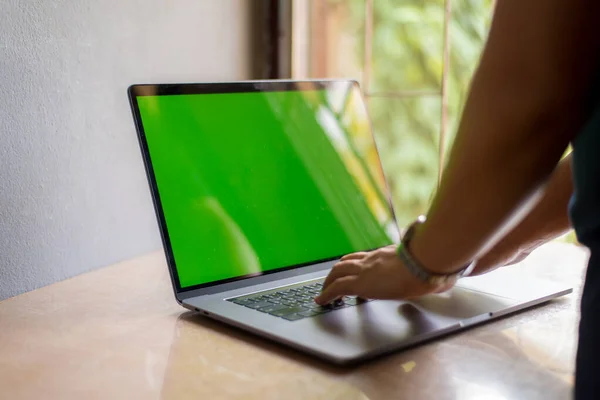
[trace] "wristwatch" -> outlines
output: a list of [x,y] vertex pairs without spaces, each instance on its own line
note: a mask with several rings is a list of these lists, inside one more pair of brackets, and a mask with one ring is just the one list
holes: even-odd
[[401,241],[397,248],[397,254],[411,274],[426,283],[437,285],[444,284],[450,282],[454,282],[461,278],[469,275],[472,271],[476,262],[472,262],[460,269],[459,271],[448,274],[441,274],[428,271],[419,261],[414,258],[409,249],[409,244],[414,235],[417,227],[426,221],[426,216],[419,216],[408,228],[403,236]]

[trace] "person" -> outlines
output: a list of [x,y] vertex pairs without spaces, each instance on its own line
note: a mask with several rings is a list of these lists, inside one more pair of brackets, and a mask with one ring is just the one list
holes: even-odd
[[[596,0],[506,0],[497,2],[488,39],[472,82],[456,137],[438,190],[426,217],[411,225],[401,244],[344,256],[331,270],[315,302],[326,305],[346,294],[375,299],[407,299],[447,290],[463,275],[480,274],[520,260],[538,246],[574,227],[579,241],[591,250],[581,304],[581,315],[576,363],[575,394],[576,399],[595,398],[600,391],[600,380],[594,377],[596,362],[600,357],[600,246],[600,35],[600,3]],[[573,152],[564,158],[570,144]]]

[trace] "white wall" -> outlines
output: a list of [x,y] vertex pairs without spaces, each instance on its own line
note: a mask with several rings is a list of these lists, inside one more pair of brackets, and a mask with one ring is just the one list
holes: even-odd
[[246,79],[250,77],[250,13],[248,0],[40,0],[34,1],[0,0],[0,300],[45,285],[158,248],[161,244],[126,95],[127,86],[133,83]]

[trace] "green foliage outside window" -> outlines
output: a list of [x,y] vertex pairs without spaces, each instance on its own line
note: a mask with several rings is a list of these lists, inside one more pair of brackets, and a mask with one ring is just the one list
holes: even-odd
[[[441,126],[441,90],[443,63],[445,7],[444,0],[375,0],[372,51],[372,71],[368,84],[370,93],[413,92],[405,97],[369,97],[369,110],[384,166],[391,188],[399,223],[404,224],[426,211],[437,184],[439,165],[439,137]],[[465,100],[471,76],[476,66],[488,32],[492,8],[492,0],[453,0],[452,17],[450,27],[450,62],[448,86],[449,92],[449,115],[446,144],[450,143],[454,135],[458,116]],[[365,0],[329,0],[331,6],[346,7],[346,29],[364,35]],[[359,39],[355,57],[356,63],[362,65],[364,58],[364,41]],[[415,95],[416,91],[424,93]]]

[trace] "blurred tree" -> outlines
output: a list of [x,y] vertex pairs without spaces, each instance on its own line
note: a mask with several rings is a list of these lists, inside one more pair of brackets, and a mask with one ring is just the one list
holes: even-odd
[[[437,185],[441,122],[441,89],[444,53],[445,0],[374,0],[374,16],[372,47],[372,72],[368,85],[371,96],[368,100],[370,115],[384,167],[390,185],[399,223],[404,224],[426,210]],[[452,17],[450,25],[450,61],[448,83],[449,115],[445,147],[451,143],[468,89],[468,85],[487,35],[492,9],[492,0],[457,0],[452,2]],[[328,0],[332,8],[345,8],[345,30],[364,35],[365,0]],[[354,56],[356,64],[361,65],[364,59],[364,40],[358,40]]]

